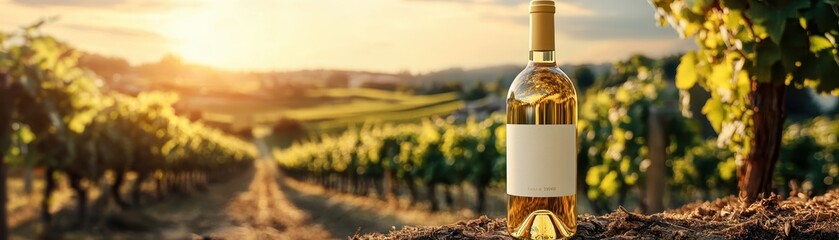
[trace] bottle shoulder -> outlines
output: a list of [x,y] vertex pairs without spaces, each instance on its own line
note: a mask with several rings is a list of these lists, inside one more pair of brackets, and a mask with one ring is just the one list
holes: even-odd
[[562,70],[555,66],[540,66],[531,63],[517,76],[511,85],[507,97],[508,101],[513,100],[533,103],[549,96],[565,98],[572,98],[576,101],[576,90],[572,81]]

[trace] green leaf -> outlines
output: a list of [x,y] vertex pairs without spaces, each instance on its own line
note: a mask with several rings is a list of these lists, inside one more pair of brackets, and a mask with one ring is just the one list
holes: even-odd
[[[743,19],[742,10],[730,10],[728,14],[724,14],[722,17],[725,25],[728,29],[732,30],[738,33],[743,33],[748,32],[740,29],[744,27],[743,23]],[[730,37],[738,38],[735,35]],[[740,1],[745,1],[743,0],[737,0]]]
[[605,175],[600,182],[598,188],[603,192],[605,196],[610,197],[615,195],[620,187],[620,183],[618,181],[618,173],[614,171],[611,171]]
[[705,14],[699,14],[694,12],[687,8],[682,8],[678,15],[682,17],[683,20],[678,22],[683,26],[682,32],[683,37],[690,37],[696,34],[702,27],[701,23],[705,21]]
[[766,40],[759,43],[755,46],[755,52],[756,54],[754,62],[754,73],[757,78],[757,81],[762,82],[770,82],[772,79],[772,68],[774,64],[781,60],[781,55],[780,50],[776,44],[771,41]]
[[712,67],[712,73],[710,77],[707,81],[715,89],[731,89],[733,82],[732,83],[733,66],[730,62],[726,62],[722,64],[717,64]]
[[839,60],[835,54],[829,51],[825,51],[820,54],[809,59],[804,64],[806,67],[805,72],[805,85],[811,87],[819,93],[829,93],[835,95],[839,95],[839,79],[836,78],[839,76]]
[[834,11],[833,7],[824,2],[818,1],[806,14],[808,18],[811,22],[815,23],[816,29],[820,32],[829,32],[839,27],[839,18]]
[[785,26],[787,19],[797,17],[798,15],[798,10],[806,8],[810,6],[810,1],[784,1],[780,4],[754,0],[749,0],[750,7],[747,12],[748,16],[752,19],[753,27],[759,38],[765,38],[767,35],[776,42],[780,42]]
[[691,11],[699,14],[703,14],[711,7],[714,2],[715,1],[709,0],[687,0],[688,3],[691,8]]
[[720,2],[723,7],[726,8],[737,10],[742,10],[746,8],[748,3],[744,0],[721,0]]
[[692,88],[696,83],[698,78],[698,74],[695,67],[697,63],[696,58],[695,52],[691,51],[682,56],[680,64],[677,68],[676,83],[677,88],[686,90]]
[[810,46],[809,50],[813,53],[818,53],[824,50],[834,48],[833,44],[826,38],[822,36],[814,35],[809,37]]
[[797,67],[797,63],[804,59],[808,53],[809,43],[806,30],[798,23],[792,21],[788,21],[780,46],[782,57],[782,63],[786,72],[794,72]]
[[725,115],[724,109],[722,104],[719,99],[715,98],[709,98],[706,102],[702,109],[702,113],[705,114],[710,123],[716,132],[720,132],[723,120]]

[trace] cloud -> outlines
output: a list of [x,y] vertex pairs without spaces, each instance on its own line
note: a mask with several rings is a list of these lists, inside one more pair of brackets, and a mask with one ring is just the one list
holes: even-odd
[[126,0],[13,0],[13,2],[24,5],[35,6],[69,6],[92,7],[110,7],[122,4],[126,2]]
[[641,1],[614,0],[606,1],[576,0],[564,0],[563,2],[574,4],[597,13],[597,15],[593,16],[572,17],[562,16],[558,16],[558,27],[568,31],[571,35],[570,37],[588,40],[631,39],[672,39],[678,36],[673,30],[665,28],[661,28],[657,26],[654,18],[654,10],[648,3]]
[[657,27],[657,26],[652,16],[620,16],[611,18],[603,17],[559,17],[557,25],[561,32],[568,32],[568,37],[585,40],[602,40],[625,39],[659,39],[674,38],[678,36],[676,32],[670,29]]
[[74,7],[98,9],[105,9],[127,11],[162,11],[185,7],[193,7],[201,4],[200,2],[194,1],[177,1],[155,0],[146,1],[132,0],[12,0],[12,2],[21,5],[33,7]]
[[139,29],[120,27],[114,27],[98,26],[78,24],[60,24],[61,27],[71,30],[83,32],[87,32],[99,35],[100,34],[125,37],[142,39],[154,41],[167,41],[166,37],[163,36],[157,33]]
[[[654,10],[649,4],[643,1],[611,0],[557,0],[557,30],[572,39],[585,40],[656,39],[671,39],[679,36],[671,29],[657,27],[654,17]],[[517,12],[502,14],[498,11],[489,12],[481,15],[487,19],[527,26],[529,22],[529,16],[519,13],[522,9],[520,5],[526,5],[529,1],[521,0],[408,0],[422,2],[449,2],[467,4],[484,4],[493,5],[510,10],[504,12]]]
[[408,0],[406,1],[423,2],[438,2],[455,3],[478,4],[504,5],[505,6],[514,6],[524,4],[528,4],[528,1],[518,0]]

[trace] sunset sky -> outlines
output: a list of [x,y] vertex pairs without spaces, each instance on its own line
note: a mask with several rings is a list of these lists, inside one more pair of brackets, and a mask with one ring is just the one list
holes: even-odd
[[[202,0],[0,0],[0,30],[10,31],[44,17],[59,16],[60,20],[48,26],[45,30],[81,49],[105,55],[124,57],[134,64],[159,60],[166,52],[182,56],[186,61],[231,70],[285,70],[322,68],[395,72],[405,70],[418,73],[453,67],[471,68],[502,64],[521,64],[526,61],[528,42],[527,0]],[[652,9],[645,0],[559,0],[558,4],[557,25],[558,58],[561,63],[610,62],[637,53],[660,56],[692,48],[693,42],[680,39],[672,29],[655,27]]]

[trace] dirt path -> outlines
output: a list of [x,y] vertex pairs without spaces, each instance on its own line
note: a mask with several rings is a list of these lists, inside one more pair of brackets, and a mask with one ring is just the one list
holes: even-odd
[[212,239],[326,239],[331,238],[329,232],[319,225],[311,223],[307,214],[291,204],[280,189],[277,183],[278,178],[277,169],[273,161],[260,160],[256,164],[256,172],[249,186],[248,191],[238,195],[229,202],[225,210],[227,217],[238,223],[233,226],[218,228],[207,232],[201,237]]
[[286,177],[279,180],[282,188],[292,203],[309,214],[311,222],[322,225],[331,232],[332,236],[344,238],[357,234],[362,234],[374,232],[386,232],[400,229],[404,226],[432,226],[455,223],[459,220],[476,217],[468,211],[454,212],[441,212],[433,213],[422,207],[407,207],[409,199],[402,199],[401,203],[397,204],[371,197],[364,197],[328,191],[317,185],[297,181],[291,178]]

